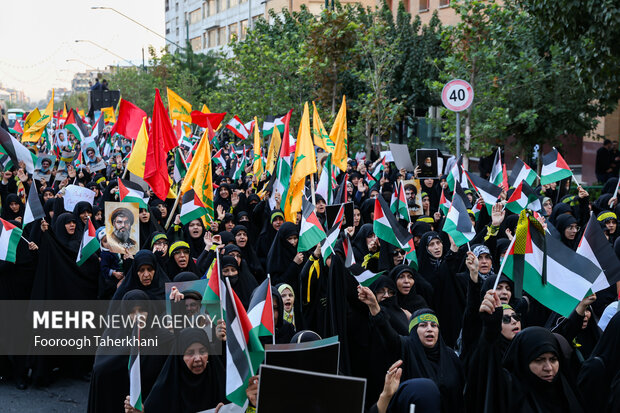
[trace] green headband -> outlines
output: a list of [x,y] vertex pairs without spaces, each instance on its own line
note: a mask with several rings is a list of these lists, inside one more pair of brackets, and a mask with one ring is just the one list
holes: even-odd
[[280,218],[284,219],[284,217],[283,213],[279,212],[276,212],[271,215],[271,222],[273,222],[273,220],[277,217],[282,217]]
[[418,316],[414,318],[410,321],[409,328],[409,333],[415,327],[419,324],[423,322],[433,322],[439,325],[437,317],[433,314],[429,313],[425,313]]
[[617,217],[615,213],[613,212],[606,212],[601,214],[597,217],[598,222],[599,221],[604,221],[608,219],[613,219],[617,220]]
[[166,234],[165,234],[161,233],[163,234],[158,234],[154,236],[151,243],[151,247],[153,247],[153,246],[158,240],[163,239],[168,240]]

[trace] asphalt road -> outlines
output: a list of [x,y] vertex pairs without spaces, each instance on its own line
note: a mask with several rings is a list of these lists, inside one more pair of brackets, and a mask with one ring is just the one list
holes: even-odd
[[4,380],[0,381],[0,411],[4,413],[7,412],[50,412],[81,413],[86,411],[88,398],[89,383],[81,380],[69,379],[63,378],[53,382],[49,387],[45,388],[30,387],[25,390],[18,390],[12,381],[8,381]]

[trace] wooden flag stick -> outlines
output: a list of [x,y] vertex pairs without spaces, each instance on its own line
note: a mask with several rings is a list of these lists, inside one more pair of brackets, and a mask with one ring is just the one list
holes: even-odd
[[178,189],[176,198],[172,209],[169,214],[165,227],[166,232],[167,231],[169,227],[175,212],[179,203],[181,186],[180,185]]
[[499,270],[493,287],[493,291],[495,291],[498,285],[500,277],[503,271],[507,258],[507,257],[513,246],[515,242],[516,238],[516,231],[515,234],[505,254],[503,259]]

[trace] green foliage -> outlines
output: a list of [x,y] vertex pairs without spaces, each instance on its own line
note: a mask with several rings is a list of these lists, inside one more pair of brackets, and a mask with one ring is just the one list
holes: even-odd
[[88,92],[77,92],[69,95],[65,95],[60,99],[60,103],[55,103],[55,107],[62,109],[63,105],[66,103],[68,109],[72,108],[84,110],[86,113],[89,107],[88,100]]
[[[445,82],[453,78],[461,78],[470,82],[475,90],[474,103],[464,115],[471,127],[471,140],[463,145],[465,151],[471,155],[481,155],[489,152],[491,146],[504,145],[509,137],[514,137],[514,149],[523,153],[529,151],[537,143],[557,144],[559,136],[566,133],[582,135],[595,128],[597,116],[601,114],[591,95],[570,64],[571,57],[549,39],[533,17],[520,9],[513,0],[506,0],[501,6],[492,1],[462,0],[451,4],[462,20],[459,24],[444,31],[444,47],[446,51],[441,79],[435,86],[438,94]],[[444,110],[446,119],[447,141],[453,146],[455,114]]]

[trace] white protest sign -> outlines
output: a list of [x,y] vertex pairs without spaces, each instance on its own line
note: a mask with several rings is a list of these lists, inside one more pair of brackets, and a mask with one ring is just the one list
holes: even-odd
[[389,151],[381,151],[380,154],[380,158],[381,158],[385,157],[385,161],[388,162],[394,162],[394,158],[392,152],[388,150]]
[[76,185],[68,185],[65,189],[65,193],[63,197],[65,210],[71,212],[74,208],[77,203],[83,201],[87,202],[91,205],[93,205],[95,194],[92,190]]

